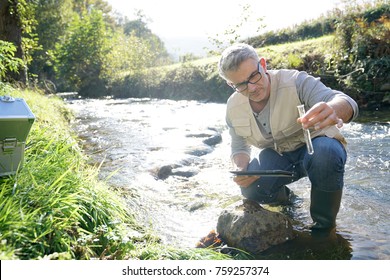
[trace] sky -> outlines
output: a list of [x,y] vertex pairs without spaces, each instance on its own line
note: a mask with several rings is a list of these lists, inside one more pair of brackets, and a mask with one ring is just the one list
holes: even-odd
[[154,0],[106,0],[112,7],[114,11],[126,16],[131,20],[135,18],[135,10],[142,10],[144,14],[149,20],[148,27],[163,40],[169,52],[179,54],[192,53],[196,55],[203,55],[205,46],[210,46],[208,37],[213,37],[242,22],[243,6],[249,3],[250,11],[245,13],[249,18],[242,32],[243,36],[251,36],[256,35],[256,30],[258,26],[257,19],[262,18],[261,24],[266,25],[259,33],[269,30],[275,30],[301,23],[305,20],[314,19],[340,5],[340,0],[227,0],[166,0],[162,1]]

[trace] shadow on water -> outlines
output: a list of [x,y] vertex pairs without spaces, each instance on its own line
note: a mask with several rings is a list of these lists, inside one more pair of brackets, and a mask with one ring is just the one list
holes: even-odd
[[295,231],[296,238],[280,245],[275,246],[268,249],[255,257],[257,259],[300,260],[348,260],[352,258],[352,249],[350,241],[342,236],[342,235],[334,231],[326,234],[313,234],[309,231]]
[[[279,245],[273,246],[254,257],[257,259],[280,260],[349,260],[353,258],[352,236],[345,232],[340,232],[337,228],[330,230],[310,230],[310,224],[302,223],[300,219],[303,203],[301,198],[296,198],[293,206],[276,207],[276,211],[280,212],[289,217],[292,222],[294,234],[295,238]],[[268,210],[272,211],[272,207]]]

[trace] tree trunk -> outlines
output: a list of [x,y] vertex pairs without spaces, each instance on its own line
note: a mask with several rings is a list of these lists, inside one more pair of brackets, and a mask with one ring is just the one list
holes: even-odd
[[[11,42],[18,48],[14,56],[21,59],[24,61],[24,53],[22,47],[22,32],[20,18],[16,8],[15,8],[13,13],[10,12],[12,6],[16,7],[18,1],[16,0],[12,2],[15,4],[11,4],[9,0],[0,0],[0,40]],[[13,73],[9,74],[10,78],[17,81],[27,84],[27,72],[25,66],[22,70],[21,68],[18,73]]]

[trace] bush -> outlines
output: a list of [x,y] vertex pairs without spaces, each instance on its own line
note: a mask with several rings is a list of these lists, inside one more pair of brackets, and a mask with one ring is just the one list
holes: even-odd
[[7,77],[6,73],[12,72],[17,73],[22,66],[24,65],[22,60],[18,58],[14,57],[15,51],[16,53],[16,48],[14,44],[1,40],[0,41],[0,82]]
[[[387,104],[388,90],[384,89],[390,78],[390,48],[388,43],[390,36],[390,5],[386,4],[369,9],[364,12],[354,10],[353,7],[342,17],[337,26],[337,43],[339,47],[334,57],[333,64],[337,78],[345,89],[354,93],[354,98],[358,100],[361,106],[365,106],[369,105],[378,106]],[[372,96],[376,96],[374,102],[369,102]]]

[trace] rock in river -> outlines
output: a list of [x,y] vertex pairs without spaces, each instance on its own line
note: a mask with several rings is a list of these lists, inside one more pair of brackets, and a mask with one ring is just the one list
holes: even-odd
[[285,242],[294,238],[294,235],[291,222],[288,217],[287,217],[281,213],[267,210],[262,207],[256,202],[246,199],[243,200],[243,201],[228,209],[223,210],[218,220],[217,231],[221,239],[229,246],[241,249],[252,254],[257,254],[271,247]]
[[222,138],[221,134],[216,134],[212,136],[211,136],[206,139],[203,140],[203,143],[210,146],[214,146],[222,142]]
[[165,165],[167,166],[163,166],[158,170],[157,175],[158,178],[163,180],[167,178],[171,175],[172,175],[172,171],[173,167],[170,165]]

